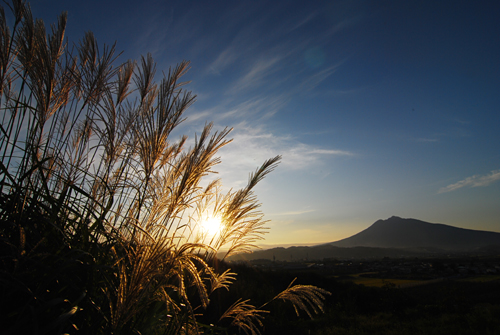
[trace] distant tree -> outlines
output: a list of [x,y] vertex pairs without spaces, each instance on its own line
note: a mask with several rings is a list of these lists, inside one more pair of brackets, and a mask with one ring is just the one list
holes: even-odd
[[[231,288],[236,273],[218,271],[216,254],[223,246],[229,250],[226,255],[249,251],[263,235],[265,222],[253,190],[256,184],[275,168],[280,160],[279,156],[269,159],[251,175],[247,186],[240,190],[222,193],[219,180],[208,182],[204,179],[221,160],[215,155],[229,140],[230,128],[215,132],[211,123],[206,125],[191,147],[186,147],[186,135],[172,140],[172,132],[184,119],[184,113],[196,99],[181,80],[190,65],[184,61],[168,71],[159,82],[155,82],[156,66],[151,55],[117,65],[116,45],[100,47],[90,31],[74,47],[68,48],[65,33],[67,15],[63,13],[47,35],[43,20],[34,20],[29,6],[20,0],[14,0],[8,6],[13,17],[7,18],[4,9],[0,8],[0,104],[2,109],[0,128],[0,232],[1,328],[7,334],[52,334],[56,333],[115,334],[188,334],[208,331],[198,320],[214,291]],[[247,333],[258,334],[265,311],[240,298],[213,322],[231,320],[224,328],[211,327],[211,332],[226,332],[229,327],[237,327]],[[274,299],[290,301],[297,311],[320,312],[326,291],[313,286],[291,285]],[[220,230],[212,237],[202,229],[201,222],[206,216],[219,217],[222,223]]]

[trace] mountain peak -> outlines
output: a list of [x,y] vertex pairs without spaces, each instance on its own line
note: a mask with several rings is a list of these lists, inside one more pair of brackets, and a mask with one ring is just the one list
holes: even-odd
[[460,228],[442,224],[432,223],[422,221],[414,219],[404,219],[397,216],[393,216],[385,220],[379,220],[363,231],[348,238],[338,241],[329,244],[340,247],[368,247],[391,248],[435,248],[447,250],[468,250],[484,246],[493,245],[500,245],[500,233],[482,231]]

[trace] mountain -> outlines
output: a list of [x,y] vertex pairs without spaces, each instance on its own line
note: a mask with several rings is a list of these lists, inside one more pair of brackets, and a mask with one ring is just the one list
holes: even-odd
[[249,254],[231,256],[228,260],[240,260],[273,259],[281,261],[314,260],[327,258],[348,259],[395,257],[417,257],[431,254],[468,253],[472,252],[480,254],[500,252],[500,233],[459,228],[443,224],[431,223],[413,219],[406,219],[394,216],[384,220],[378,220],[366,229],[348,238],[325,244],[310,247],[302,246],[297,246],[286,248],[282,247],[256,251]]
[[405,219],[394,216],[385,220],[378,220],[368,228],[348,238],[330,243],[329,245],[340,247],[356,247],[361,246],[366,247],[391,248],[438,249],[452,251],[467,251],[492,245],[500,245],[500,233],[467,229],[460,228],[442,224],[430,223],[414,219]]

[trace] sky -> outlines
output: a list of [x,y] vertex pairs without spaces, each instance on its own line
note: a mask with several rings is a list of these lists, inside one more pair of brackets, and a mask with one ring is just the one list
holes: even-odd
[[269,158],[282,154],[282,163],[255,190],[270,228],[262,246],[312,244],[336,241],[365,229],[377,220],[397,216],[473,229],[500,231],[500,19],[500,1],[401,1],[397,0],[379,1],[261,1],[257,0],[169,1],[94,1],[39,0],[30,2],[34,16],[49,24],[55,22],[59,12],[68,11],[67,35],[70,45],[77,42],[86,31],[92,31],[101,45],[115,43],[122,62],[151,53],[156,61],[158,73],[184,60],[191,60],[191,68],[185,79],[192,82],[186,87],[197,95],[197,101],[186,114],[187,118],[179,130],[194,139],[206,122],[214,122],[215,128],[234,127],[231,137],[235,140],[220,152],[222,163],[217,169],[226,189],[243,187],[252,171]]

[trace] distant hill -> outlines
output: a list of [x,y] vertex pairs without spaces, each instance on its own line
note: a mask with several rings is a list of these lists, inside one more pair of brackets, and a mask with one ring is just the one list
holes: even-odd
[[257,251],[250,254],[231,256],[230,260],[272,259],[283,261],[314,260],[327,258],[348,259],[393,257],[415,257],[433,254],[456,253],[500,253],[500,233],[459,228],[442,224],[430,223],[414,219],[405,219],[394,216],[385,220],[378,220],[368,228],[348,238],[333,242],[316,246],[306,247],[275,248]]
[[297,261],[308,261],[328,259],[381,259],[385,257],[395,258],[416,257],[421,256],[427,252],[403,249],[385,248],[360,247],[344,248],[326,244],[309,247],[293,247],[285,248],[281,247],[263,250],[259,250],[248,254],[240,254],[229,257],[230,261],[265,259],[271,260],[292,262]]
[[500,245],[500,233],[467,229],[459,228],[442,224],[430,223],[414,219],[405,219],[394,216],[385,220],[378,220],[368,228],[348,238],[328,244],[339,247],[356,247],[361,246],[366,247],[389,248],[439,249],[453,251],[465,251],[487,247],[493,245]]

